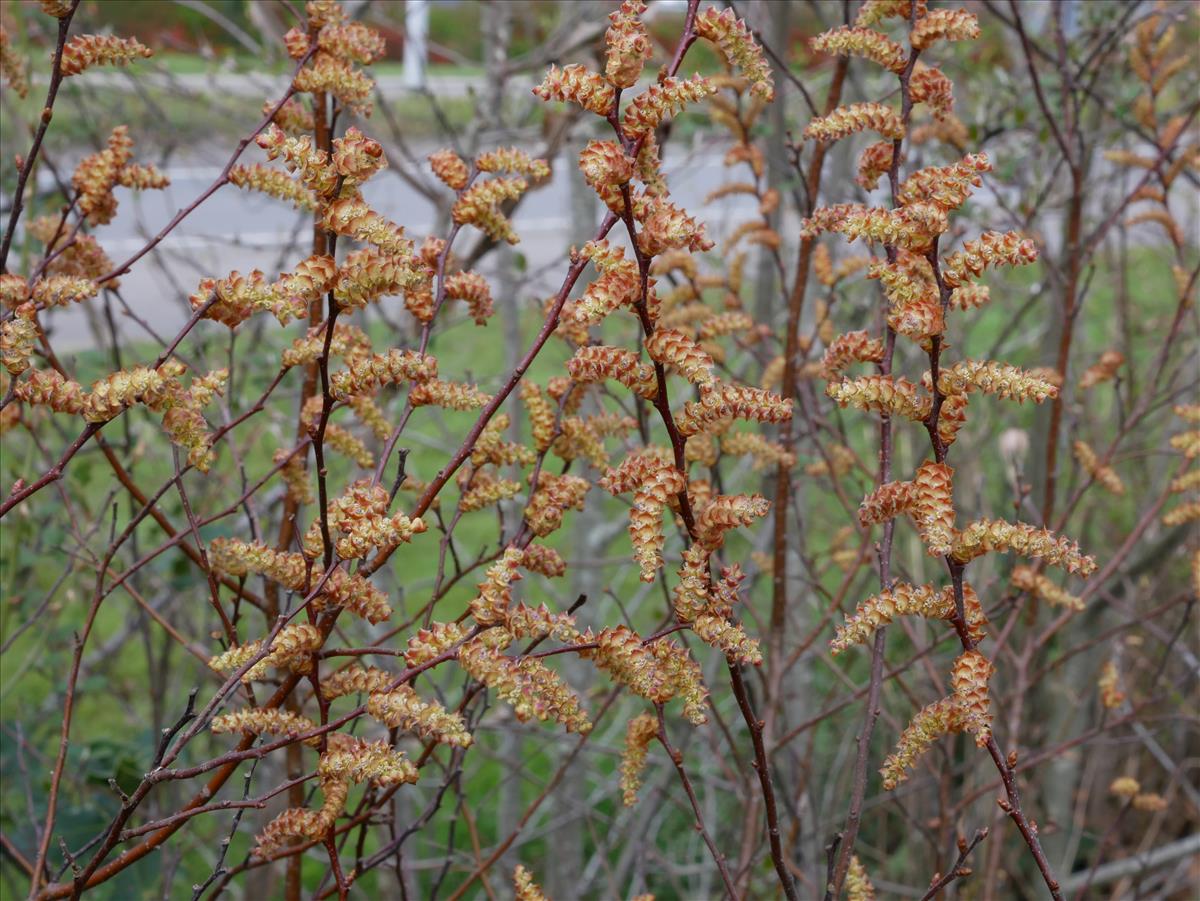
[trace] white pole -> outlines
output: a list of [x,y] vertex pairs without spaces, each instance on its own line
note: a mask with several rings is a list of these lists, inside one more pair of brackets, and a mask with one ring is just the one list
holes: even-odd
[[404,86],[413,89],[424,89],[426,85],[426,65],[429,12],[429,0],[407,0],[405,7],[405,41],[403,59]]

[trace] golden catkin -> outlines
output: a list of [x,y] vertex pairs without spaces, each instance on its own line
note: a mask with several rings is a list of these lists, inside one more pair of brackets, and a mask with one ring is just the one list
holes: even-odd
[[650,86],[631,101],[624,114],[622,124],[626,136],[635,139],[652,132],[667,119],[677,114],[688,104],[695,103],[716,92],[717,88],[710,79],[698,73],[690,79],[667,78]]
[[550,176],[550,167],[546,160],[531,157],[528,153],[515,147],[502,148],[481,153],[476,160],[476,166],[481,172],[496,173],[504,172],[528,176],[536,180],[541,180]]
[[1177,506],[1163,515],[1160,520],[1164,525],[1173,527],[1183,525],[1200,519],[1200,501],[1192,501]]
[[738,71],[750,84],[750,92],[759,100],[770,103],[774,98],[774,86],[770,69],[763,51],[754,39],[745,23],[728,8],[720,10],[714,7],[707,7],[694,19],[697,34],[714,44],[721,54],[727,66]]
[[653,367],[641,362],[633,352],[619,348],[595,345],[578,348],[573,356],[567,363],[567,370],[573,380],[582,383],[589,383],[612,379],[621,383],[635,393],[648,399],[653,399],[657,394],[658,386]]
[[1074,456],[1084,470],[1110,493],[1119,496],[1125,494],[1125,487],[1120,477],[1111,466],[1102,464],[1095,452],[1086,442],[1078,440],[1073,443]]
[[1118,708],[1124,703],[1126,696],[1120,685],[1120,675],[1115,662],[1110,659],[1103,664],[1097,682],[1097,686],[1100,692],[1101,702],[1106,709],[1113,709]]
[[831,55],[848,55],[866,58],[891,71],[898,73],[904,69],[907,61],[907,55],[904,48],[881,33],[872,29],[859,27],[842,26],[822,33],[811,39],[810,45],[814,51]]
[[983,747],[991,734],[992,717],[988,684],[995,670],[991,662],[977,650],[968,650],[958,657],[952,670],[952,684],[962,729],[975,735],[976,746]]
[[459,191],[467,185],[470,173],[467,165],[454,151],[448,148],[444,148],[429,155],[428,159],[432,171],[436,177],[453,190]]
[[1050,604],[1077,611],[1084,610],[1084,602],[1078,597],[1071,594],[1031,567],[1018,566],[1013,569],[1010,580],[1013,587],[1029,593]]
[[895,750],[887,757],[880,771],[883,778],[883,789],[891,791],[908,778],[906,771],[914,766],[918,758],[926,752],[938,739],[947,734],[961,731],[963,727],[959,706],[954,698],[944,698],[928,705],[916,713],[898,740]]
[[715,549],[723,544],[726,532],[739,526],[748,526],[757,518],[765,517],[770,507],[770,502],[760,495],[717,495],[700,510],[696,518],[697,541],[708,549]]
[[586,733],[592,729],[591,722],[582,708],[577,697],[555,672],[546,667],[540,660],[530,657],[519,659],[506,657],[477,638],[469,641],[461,647],[458,659],[461,666],[470,676],[497,693],[500,698],[511,705],[518,719],[524,722],[532,718],[560,723],[570,732]]
[[714,363],[712,357],[697,345],[691,338],[675,329],[659,328],[645,342],[646,351],[654,361],[673,369],[689,381],[701,387],[710,387],[715,384]]
[[420,698],[409,684],[403,684],[390,691],[372,693],[368,700],[367,711],[371,717],[392,728],[402,728],[413,732],[424,738],[460,747],[468,747],[473,740],[460,714],[448,711],[438,702]]
[[301,808],[292,808],[282,812],[268,823],[256,837],[252,857],[258,860],[266,860],[291,843],[320,837],[328,828],[328,823],[322,819],[319,812]]
[[662,466],[644,479],[635,492],[630,514],[629,532],[635,559],[639,564],[641,581],[652,582],[663,563],[662,554],[665,539],[662,528],[662,514],[669,500],[684,490],[688,481],[683,473],[670,466]]
[[738,456],[747,455],[753,458],[753,466],[756,471],[772,466],[782,466],[789,469],[796,464],[795,454],[787,450],[782,444],[770,441],[757,432],[743,432],[741,433],[727,433],[721,437],[720,447],[723,453]]
[[1013,399],[1021,403],[1028,399],[1038,403],[1057,397],[1059,392],[1056,385],[1017,367],[990,361],[963,360],[939,372],[939,390],[945,394],[967,393],[976,390],[1005,399]]
[[927,461],[918,469],[913,481],[913,499],[910,511],[916,524],[922,540],[931,556],[943,556],[949,553],[953,546],[955,513],[953,504],[952,487],[953,470],[949,466]]
[[385,691],[390,684],[396,681],[397,675],[375,667],[364,667],[358,664],[353,665],[323,677],[321,683],[321,692],[326,701],[353,694],[371,694]]
[[329,747],[319,762],[318,773],[327,796],[321,812],[324,817],[335,817],[344,809],[345,791],[331,791],[332,786],[339,784],[370,782],[383,786],[390,786],[415,783],[418,778],[418,771],[402,752],[393,748],[385,741],[370,741],[352,737],[343,733],[332,733],[329,737]]
[[837,378],[850,365],[855,362],[872,363],[881,363],[884,357],[883,341],[870,338],[866,331],[855,331],[839,335],[827,349],[822,361],[823,375],[828,380]]
[[69,40],[63,48],[61,63],[61,71],[64,77],[79,75],[88,68],[99,65],[114,65],[123,66],[138,58],[148,58],[153,55],[152,51],[134,38],[124,38],[108,35],[77,35]]
[[842,625],[837,627],[835,638],[830,643],[831,652],[836,654],[856,644],[863,644],[870,640],[876,631],[894,621],[897,616],[915,615],[930,619],[948,620],[956,614],[953,588],[936,589],[931,585],[916,586],[905,583],[896,583],[891,589],[869,598],[859,604],[856,610]]
[[847,893],[847,901],[875,901],[876,897],[875,889],[869,878],[867,873],[858,856],[852,855],[846,876],[845,885]]
[[532,874],[522,865],[518,864],[514,869],[513,875],[514,893],[515,901],[548,901],[547,897],[533,879]]
[[[264,708],[247,708],[215,716],[210,723],[210,729],[214,734],[241,733],[257,735],[297,736],[315,729],[316,725],[306,717],[290,711]],[[315,747],[319,742],[319,737],[304,738],[304,743]]]
[[1070,572],[1088,575],[1098,567],[1093,558],[1082,554],[1077,544],[1047,530],[1023,523],[1011,523],[1000,520],[982,519],[971,523],[958,534],[951,556],[958,562],[964,563],[989,552],[1010,550],[1028,557],[1045,560],[1049,564],[1059,566]]
[[981,36],[977,17],[963,9],[954,10],[942,8],[931,10],[917,20],[910,33],[910,40],[914,49],[925,49],[937,40],[951,41],[974,40]]
[[652,55],[652,42],[641,17],[647,8],[643,0],[623,0],[619,8],[608,15],[611,23],[605,34],[606,52],[605,77],[615,88],[630,88],[636,83],[646,62]]
[[599,669],[609,674],[613,680],[627,687],[637,695],[655,703],[665,703],[679,693],[679,686],[670,669],[662,666],[661,655],[656,655],[655,647],[659,642],[645,644],[638,634],[624,625],[604,629],[593,637],[589,630],[583,637],[585,642],[597,644],[596,648],[582,651],[581,656],[593,660]]
[[501,177],[477,183],[462,191],[451,210],[451,215],[454,222],[460,225],[471,225],[482,231],[492,240],[516,244],[519,240],[510,222],[501,210],[502,204],[517,198],[527,189],[528,183],[522,178]]
[[894,415],[919,422],[927,418],[931,408],[931,399],[926,395],[921,394],[919,387],[903,377],[883,376],[865,376],[854,379],[844,379],[839,382],[830,382],[825,393],[843,408],[853,406],[861,410]]
[[1030,264],[1036,261],[1038,254],[1034,244],[1017,232],[986,232],[979,238],[965,243],[963,250],[950,255],[943,261],[942,270],[943,280],[948,287],[955,288],[981,275],[985,269],[1002,265],[1017,266]]
[[622,752],[619,770],[623,804],[627,807],[635,806],[637,802],[637,792],[641,785],[649,744],[657,735],[658,725],[656,718],[652,714],[644,713],[631,718],[627,724],[624,747]]
[[567,509],[583,510],[585,496],[590,487],[590,482],[579,477],[568,475],[557,476],[543,471],[538,477],[537,487],[526,508],[523,516],[537,537],[544,537],[561,527]]
[[863,102],[837,108],[829,115],[812,120],[804,129],[803,136],[809,140],[835,141],[861,131],[872,130],[889,139],[898,139],[904,136],[904,125],[898,114],[888,106],[874,102]]
[[408,640],[404,657],[408,666],[417,667],[429,662],[448,651],[467,637],[467,633],[463,627],[454,622],[446,623],[432,622],[429,627],[420,629]]
[[[889,18],[901,18],[908,21],[914,14],[912,8],[914,0],[864,0],[858,11],[854,24],[858,27],[863,27],[873,25],[882,20]],[[927,10],[927,0],[915,0],[916,9],[915,16],[919,18],[925,15]]]
[[1131,798],[1139,793],[1141,789],[1140,783],[1136,779],[1126,776],[1116,778],[1109,786],[1109,792],[1114,795],[1121,798]]
[[9,35],[6,29],[0,26],[0,73],[8,85],[18,97],[23,98],[27,96],[28,90],[27,65],[25,60],[19,56],[10,43]]
[[616,100],[613,86],[598,73],[588,70],[584,65],[574,64],[560,69],[552,64],[541,83],[533,89],[533,93],[543,100],[570,101],[599,116],[607,116]]
[[0,362],[11,375],[19,375],[29,368],[31,355],[37,342],[39,333],[37,325],[31,320],[18,316],[0,326]]

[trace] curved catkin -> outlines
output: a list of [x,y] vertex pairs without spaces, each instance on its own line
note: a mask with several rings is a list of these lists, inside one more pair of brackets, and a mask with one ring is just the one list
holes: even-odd
[[1019,590],[1026,591],[1050,604],[1077,611],[1083,610],[1085,605],[1080,598],[1071,594],[1031,567],[1018,566],[1013,569],[1011,576],[1011,584]]
[[1095,560],[1080,551],[1077,543],[1044,529],[1027,524],[984,519],[970,523],[957,536],[951,554],[956,561],[965,563],[988,552],[1010,550],[1025,556],[1043,560],[1052,565],[1060,566],[1070,572],[1088,575],[1098,567]]
[[945,735],[961,731],[964,726],[959,705],[956,698],[950,696],[931,703],[916,713],[900,737],[894,750],[885,760],[881,770],[883,789],[891,791],[908,778],[907,771],[915,766],[918,759],[939,739]]
[[627,724],[625,740],[619,770],[623,804],[627,807],[635,806],[638,800],[637,792],[641,785],[649,744],[658,733],[658,723],[654,716],[644,713],[631,718]]

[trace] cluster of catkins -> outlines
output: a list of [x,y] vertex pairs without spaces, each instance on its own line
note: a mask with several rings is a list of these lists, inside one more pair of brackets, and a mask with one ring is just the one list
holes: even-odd
[[[422,350],[376,350],[364,331],[346,320],[354,311],[398,294],[425,334],[445,301],[462,301],[474,323],[484,326],[494,311],[489,285],[479,274],[458,269],[449,250],[455,234],[469,225],[496,242],[518,240],[505,207],[550,172],[546,163],[515,149],[499,149],[466,161],[450,149],[429,156],[433,174],[453,193],[451,235],[416,243],[366,202],[361,186],[387,164],[380,144],[352,126],[323,149],[313,139],[314,116],[295,97],[279,107],[256,143],[284,169],[261,164],[234,166],[228,179],[239,188],[263,192],[311,213],[320,228],[339,237],[338,254],[315,253],[272,280],[260,271],[204,279],[190,301],[199,315],[234,329],[259,312],[311,324],[279,360],[283,370],[328,365],[328,389],[309,396],[300,413],[303,431],[365,470],[376,466],[371,448],[338,419],[347,408],[380,443],[394,435],[381,393],[406,388],[408,410],[431,405],[453,410],[489,409],[456,477],[459,517],[524,496],[521,527],[493,559],[463,620],[431,623],[410,639],[403,672],[349,665],[319,680],[322,701],[358,695],[369,718],[427,741],[465,747],[473,740],[461,715],[417,694],[409,682],[421,670],[450,661],[511,706],[517,718],[550,721],[581,734],[593,726],[580,696],[540,657],[511,653],[517,643],[553,639],[575,650],[634,694],[658,706],[677,698],[690,722],[706,722],[707,689],[687,645],[662,635],[643,637],[625,625],[580,631],[571,615],[515,600],[514,587],[527,573],[560,578],[567,564],[555,549],[537,541],[561,528],[567,511],[581,509],[594,481],[613,495],[632,495],[629,535],[641,577],[649,582],[662,575],[668,515],[688,538],[673,595],[677,622],[736,663],[760,663],[759,646],[733,618],[743,575],[737,565],[711,570],[729,531],[766,515],[768,503],[757,495],[724,495],[688,473],[691,463],[712,464],[719,453],[750,456],[759,466],[791,457],[755,432],[730,431],[735,420],[775,424],[792,416],[790,403],[762,388],[737,384],[720,376],[726,341],[753,331],[754,323],[739,307],[737,282],[699,277],[694,254],[711,248],[702,224],[671,202],[654,133],[665,120],[724,86],[750,93],[759,107],[773,96],[768,67],[744,24],[729,11],[703,10],[694,26],[740,74],[719,79],[661,77],[618,109],[617,97],[637,82],[652,51],[640,0],[626,0],[612,15],[603,74],[575,65],[551,69],[534,93],[546,100],[568,101],[617,124],[612,141],[591,141],[579,155],[583,175],[614,215],[627,222],[632,246],[596,239],[573,254],[574,267],[594,266],[595,276],[577,298],[546,307],[557,335],[573,349],[566,373],[542,384],[524,378],[515,389],[530,421],[531,446],[510,440],[510,416],[493,411],[493,397],[476,386],[439,379],[438,360]],[[343,610],[376,624],[391,616],[391,603],[368,577],[402,544],[422,541],[423,518],[393,511],[394,496],[375,474],[356,479],[309,520],[296,551],[227,537],[211,542],[212,567],[224,577],[261,576],[297,595],[310,615],[279,625],[265,637],[229,647],[210,661],[213,668],[246,681],[312,676],[335,615]],[[353,739],[293,713],[254,707],[218,716],[213,731],[292,736],[318,751],[322,806],[285,811],[260,834],[257,853],[269,857],[285,844],[327,836],[356,782],[393,786],[416,780],[417,769],[388,742]],[[302,63],[292,87],[365,113],[371,81],[359,68],[379,57],[383,44],[369,27],[348,20],[335,2],[310,0],[307,26],[287,33],[288,54]],[[632,447],[637,419],[601,409],[599,382],[615,380],[662,414],[666,443]],[[276,454],[279,477],[296,508],[314,501],[304,449]],[[643,332],[638,351],[593,343],[591,329],[622,313]],[[411,476],[398,488],[421,493],[419,511],[438,506],[435,490]],[[670,409],[669,377],[679,376],[693,398]],[[726,288],[726,309],[714,312],[701,301],[705,288]],[[655,280],[666,276],[675,288],[659,298]],[[542,466],[552,454],[574,472]],[[622,441],[621,460],[612,461],[612,441]],[[734,162],[762,163],[740,154]]]
[[[1017,233],[986,232],[950,254],[941,252],[954,213],[992,167],[985,154],[968,153],[955,163],[916,170],[893,186],[896,206],[878,207],[849,203],[818,208],[803,226],[807,236],[837,231],[848,240],[882,245],[886,255],[869,261],[867,277],[878,281],[886,300],[888,329],[920,346],[936,366],[914,381],[884,370],[884,342],[861,331],[827,337],[821,369],[829,396],[840,405],[926,426],[935,456],[921,465],[911,479],[882,483],[862,501],[858,516],[863,527],[908,516],[930,556],[943,558],[954,582],[940,587],[896,582],[860,604],[830,642],[834,654],[870,640],[876,631],[900,616],[918,616],[952,623],[965,648],[952,666],[952,694],[926,706],[915,715],[881,770],[885,789],[895,788],[935,740],[948,733],[970,732],[981,747],[990,740],[992,718],[988,686],[995,668],[980,649],[987,620],[978,594],[961,576],[965,564],[991,551],[1010,551],[1036,560],[1036,567],[1017,567],[1012,584],[1071,610],[1081,603],[1041,573],[1048,564],[1087,576],[1096,564],[1067,539],[1027,523],[982,519],[959,525],[953,495],[953,469],[944,461],[967,417],[967,406],[975,393],[1036,404],[1057,396],[1061,378],[989,360],[961,360],[950,365],[941,359],[948,312],[971,310],[989,301],[988,288],[977,281],[990,267],[1027,265],[1038,257],[1034,243]],[[950,116],[951,84],[938,69],[909,61],[939,40],[971,40],[980,33],[974,16],[963,10],[927,9],[924,3],[869,2],[862,7],[857,23],[821,34],[812,43],[822,53],[862,56],[895,73],[911,72],[906,85],[914,107],[927,106],[936,120]],[[895,176],[896,158],[911,128],[899,111],[886,103],[857,103],[809,122],[804,136],[815,141],[835,141],[869,130],[883,139],[865,148],[859,162],[859,184],[872,190],[884,175]],[[890,19],[906,19],[909,50],[875,26]],[[873,368],[868,374],[853,373],[859,364]],[[1112,482],[1097,466],[1097,477]]]
[[[756,433],[729,431],[736,420],[776,424],[792,417],[791,403],[763,388],[734,383],[720,373],[727,351],[721,339],[739,337],[755,329],[738,296],[740,261],[725,278],[699,276],[697,254],[713,247],[701,223],[671,201],[654,131],[689,105],[709,97],[727,112],[734,104],[716,99],[721,87],[752,94],[756,111],[773,97],[769,68],[744,23],[729,10],[705,9],[695,17],[695,32],[715,46],[733,76],[680,78],[665,72],[620,108],[621,91],[634,87],[650,54],[641,0],[625,0],[611,18],[603,73],[578,65],[552,68],[533,92],[544,99],[573,103],[612,124],[611,138],[590,141],[578,156],[584,179],[612,214],[624,221],[631,245],[624,248],[606,239],[589,242],[573,254],[577,265],[591,264],[596,275],[577,298],[562,303],[557,334],[574,349],[566,367],[575,388],[559,404],[563,426],[584,401],[585,388],[601,382],[615,382],[658,413],[667,441],[647,444],[605,469],[599,485],[614,496],[630,496],[629,536],[643,582],[660,579],[665,563],[664,516],[679,524],[686,540],[671,604],[676,620],[732,661],[757,665],[762,658],[757,644],[733,618],[742,571],[728,566],[714,579],[714,558],[729,531],[766,515],[769,503],[758,495],[716,493],[712,484],[689,473],[692,464],[713,465],[719,453],[751,456],[758,465],[790,458],[785,450]],[[646,639],[624,625],[581,636],[589,647],[583,654],[636,694],[658,704],[681,696],[687,718],[703,723],[705,691],[696,665],[682,646],[662,638]],[[655,720],[649,713],[631,720],[621,777],[626,804],[636,801],[636,787]],[[641,334],[637,349],[595,342],[592,329],[615,316],[630,316]],[[670,394],[671,376],[681,379],[691,399],[673,408]],[[725,289],[725,310],[715,311],[704,302],[704,289]],[[741,236],[758,235],[758,243],[770,243],[770,232],[760,221]],[[553,428],[548,408],[542,415],[531,405],[531,420]],[[748,154],[737,154],[727,162],[762,162]],[[521,395],[529,401],[540,396],[540,389],[530,386]],[[671,291],[660,293],[659,280],[670,279]],[[763,200],[765,212],[779,201]]]

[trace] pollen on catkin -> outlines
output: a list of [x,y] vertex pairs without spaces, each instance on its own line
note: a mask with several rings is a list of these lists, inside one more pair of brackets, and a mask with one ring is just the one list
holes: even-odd
[[513,870],[513,880],[515,901],[548,901],[541,888],[533,879],[532,874],[522,865],[518,864]]
[[991,734],[992,717],[988,684],[995,671],[993,664],[977,650],[968,650],[958,657],[952,670],[952,684],[962,729],[974,734],[977,747],[984,746]]
[[964,563],[989,552],[1010,550],[1031,558],[1044,559],[1048,564],[1060,566],[1070,572],[1088,575],[1098,567],[1093,558],[1082,554],[1076,543],[1042,528],[1023,523],[1011,523],[1000,520],[982,519],[969,524],[958,534],[951,555],[957,562]]
[[952,696],[931,703],[916,713],[901,735],[894,750],[886,759],[880,771],[883,778],[883,789],[891,791],[908,778],[906,770],[912,768],[916,762],[938,739],[947,734],[962,731],[964,725],[957,699]]
[[414,732],[423,738],[460,747],[468,747],[473,740],[461,715],[448,711],[438,702],[420,698],[409,684],[403,684],[392,690],[372,693],[368,699],[367,712],[371,717],[392,728],[401,728]]
[[637,802],[637,792],[641,785],[649,744],[657,736],[658,726],[657,720],[652,714],[644,713],[631,718],[627,724],[624,747],[622,752],[619,770],[623,804],[627,807],[635,806]]
[[585,733],[591,731],[592,725],[578,698],[556,673],[545,666],[540,660],[530,657],[519,659],[507,657],[477,638],[463,645],[460,650],[458,660],[463,669],[472,677],[497,693],[500,698],[512,706],[518,720],[525,721],[533,718],[561,723],[569,732]]
[[[315,729],[316,725],[306,717],[290,711],[271,708],[246,708],[213,717],[209,728],[214,734],[241,733],[257,735],[296,736]],[[304,743],[314,747],[319,743],[319,737],[304,738]]]
[[901,46],[881,33],[872,29],[859,27],[841,26],[822,33],[811,39],[810,45],[814,51],[831,55],[843,55],[856,56],[868,59],[893,72],[898,73],[904,69],[907,61],[907,54]]
[[847,894],[847,901],[875,901],[876,897],[875,889],[862,863],[857,855],[852,855],[845,882]]
[[542,82],[533,89],[533,93],[545,101],[555,100],[563,102],[574,102],[582,108],[599,116],[607,116],[614,104],[615,94],[613,86],[600,75],[579,64],[573,64],[560,69],[556,65],[551,65]]
[[918,386],[903,377],[875,375],[843,380],[829,383],[825,393],[843,408],[853,406],[861,410],[899,416],[917,422],[923,421],[928,417],[931,407],[931,398],[921,393]]
[[1125,494],[1125,487],[1120,477],[1112,467],[1101,463],[1094,450],[1085,442],[1081,440],[1076,440],[1073,445],[1074,456],[1084,470],[1110,493],[1119,496]]
[[1013,569],[1010,580],[1013,587],[1026,592],[1053,605],[1077,611],[1084,610],[1084,602],[1078,597],[1071,594],[1031,567],[1018,566]]
[[720,9],[708,7],[695,18],[696,33],[715,45],[729,68],[740,70],[741,75],[750,83],[750,92],[759,100],[770,103],[774,98],[774,87],[771,71],[762,48],[757,44],[744,21],[738,18],[730,8]]
[[108,35],[77,35],[69,40],[63,48],[60,68],[63,76],[68,77],[79,75],[88,68],[99,65],[114,65],[123,66],[138,58],[150,58],[154,52],[134,38],[124,38]]
[[831,142],[865,130],[875,131],[885,138],[893,140],[902,138],[904,134],[904,125],[898,114],[888,106],[873,102],[862,102],[838,108],[828,115],[814,119],[804,129],[803,136],[807,139]]

